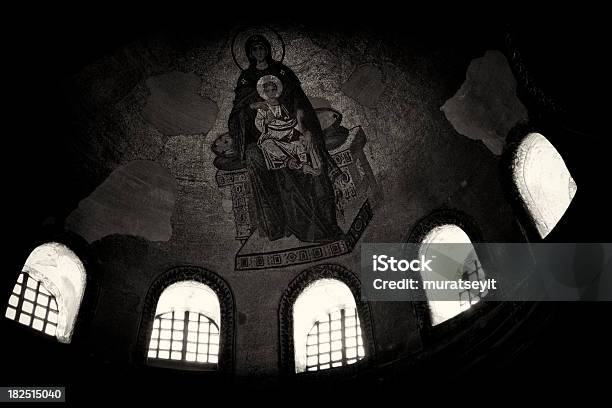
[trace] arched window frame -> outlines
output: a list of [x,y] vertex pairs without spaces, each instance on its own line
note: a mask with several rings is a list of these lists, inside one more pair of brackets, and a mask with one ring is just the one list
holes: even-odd
[[542,238],[536,224],[514,178],[517,159],[524,140],[532,133],[538,133],[544,136],[553,146],[561,156],[572,177],[577,185],[581,184],[579,176],[572,165],[572,157],[571,153],[572,147],[568,142],[571,138],[567,131],[559,127],[549,125],[546,121],[538,120],[532,122],[519,124],[511,130],[507,138],[506,146],[500,162],[500,183],[505,194],[513,209],[527,241],[536,242],[546,240],[555,231],[556,225],[552,228],[547,237]]
[[3,306],[2,316],[3,320],[12,323],[16,328],[31,331],[31,334],[60,344],[71,345],[79,344],[83,333],[83,329],[91,320],[93,316],[98,297],[99,287],[96,277],[97,267],[91,260],[89,244],[79,236],[63,229],[51,228],[51,230],[43,232],[39,237],[29,248],[19,255],[15,256],[13,264],[18,271],[12,280],[8,282],[6,297],[7,302],[11,295],[15,284],[21,273],[26,271],[25,264],[30,255],[39,247],[49,244],[56,244],[67,248],[78,260],[84,272],[84,288],[78,309],[75,314],[71,332],[69,338],[60,339],[32,329],[17,322],[4,318],[7,304]]
[[[235,312],[234,297],[228,284],[218,275],[203,268],[192,266],[179,266],[159,275],[151,285],[145,299],[135,353],[136,362],[143,367],[153,367],[147,364],[147,355],[157,307],[158,300],[165,289],[176,283],[184,281],[194,281],[202,283],[214,291],[218,298],[220,309],[220,344],[217,370],[212,372],[232,373],[234,369],[235,331]],[[178,367],[174,369],[181,370]]]
[[[472,243],[476,243],[483,242],[483,236],[474,219],[469,215],[462,211],[454,209],[443,208],[432,212],[416,222],[405,241],[409,243],[418,244],[414,246],[415,251],[433,229],[445,225],[454,225],[462,229],[467,235]],[[419,329],[424,339],[429,338],[434,331],[444,330],[448,327],[456,325],[480,310],[487,308],[487,301],[496,299],[493,293],[485,299],[473,305],[467,310],[441,323],[434,326],[432,323],[429,301],[420,301],[412,302],[413,310],[417,320]],[[489,254],[482,250],[483,246],[475,246],[475,251],[477,256],[481,263],[487,278],[491,278],[495,277],[495,272],[494,265]],[[424,290],[421,296],[426,297]],[[421,279],[420,273],[417,279]],[[419,255],[415,252],[414,256]],[[422,287],[422,283],[418,286]]]
[[[279,310],[280,352],[279,360],[281,373],[286,376],[329,376],[342,375],[355,372],[374,361],[376,356],[376,351],[369,303],[361,301],[361,284],[357,276],[346,268],[336,264],[322,264],[314,266],[303,271],[291,281],[281,298]],[[300,294],[311,284],[320,279],[335,279],[345,284],[350,290],[355,301],[360,322],[365,353],[365,357],[353,364],[319,371],[295,373],[295,364],[293,307]]]

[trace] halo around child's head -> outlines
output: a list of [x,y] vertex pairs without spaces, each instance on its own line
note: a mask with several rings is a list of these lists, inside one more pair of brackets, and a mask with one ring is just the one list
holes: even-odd
[[276,93],[273,98],[279,98],[282,93],[283,87],[282,83],[276,76],[272,75],[265,75],[258,80],[257,85],[257,89],[258,93],[264,100],[268,100],[269,98],[264,91],[264,84],[271,82],[275,84],[277,89]]

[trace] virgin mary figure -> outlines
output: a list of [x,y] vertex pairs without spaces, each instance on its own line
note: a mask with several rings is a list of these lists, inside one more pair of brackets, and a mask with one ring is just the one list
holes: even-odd
[[[322,130],[312,105],[302,89],[300,81],[291,69],[272,58],[270,42],[262,35],[256,34],[246,40],[244,49],[250,65],[242,71],[235,89],[235,97],[228,125],[234,148],[247,168],[251,180],[257,213],[257,228],[260,236],[275,240],[292,235],[304,242],[328,242],[342,238],[343,233],[337,224],[334,181],[341,173],[325,146]],[[289,151],[286,163],[269,169],[258,141],[262,134],[257,114],[274,107],[282,106],[286,121],[295,120],[295,129],[288,133],[294,139],[286,141],[306,140],[318,159],[319,172],[304,172],[298,161],[292,159]],[[257,89],[258,82],[264,75],[278,78],[282,92],[276,96],[273,107]]]

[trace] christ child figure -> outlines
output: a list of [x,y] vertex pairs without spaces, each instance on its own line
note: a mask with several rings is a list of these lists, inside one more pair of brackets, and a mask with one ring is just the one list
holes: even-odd
[[260,78],[257,84],[258,93],[264,101],[252,104],[251,107],[257,110],[255,125],[261,133],[257,143],[263,154],[267,168],[273,170],[287,167],[296,170],[301,170],[306,174],[321,175],[321,165],[318,156],[314,150],[308,132],[303,133],[298,130],[299,124],[297,119],[291,117],[287,109],[280,103],[278,99],[282,93],[282,83],[276,76],[267,75]]

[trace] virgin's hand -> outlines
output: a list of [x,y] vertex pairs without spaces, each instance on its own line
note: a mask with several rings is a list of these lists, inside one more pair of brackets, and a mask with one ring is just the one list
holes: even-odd
[[258,109],[267,110],[269,109],[268,105],[264,102],[256,102],[249,105],[251,109]]

